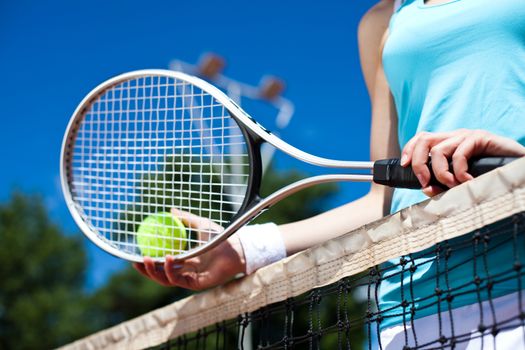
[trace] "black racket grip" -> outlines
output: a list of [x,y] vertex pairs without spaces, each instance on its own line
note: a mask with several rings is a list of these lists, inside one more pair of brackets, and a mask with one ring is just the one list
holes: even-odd
[[[374,162],[373,175],[373,182],[390,187],[414,189],[421,189],[421,184],[413,172],[411,167],[401,167],[399,159],[385,159]],[[475,158],[470,160],[468,171],[474,178],[509,163],[519,158],[516,157],[485,157],[483,158]],[[447,187],[439,182],[431,171],[431,176],[430,185],[438,186],[446,189]],[[449,165],[449,170],[453,173],[452,163],[450,160]],[[431,170],[431,161],[428,162],[429,167]]]

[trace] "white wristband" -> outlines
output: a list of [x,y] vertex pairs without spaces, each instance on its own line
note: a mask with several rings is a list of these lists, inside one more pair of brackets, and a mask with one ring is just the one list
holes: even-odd
[[238,236],[244,252],[246,267],[246,274],[250,274],[256,270],[286,257],[286,251],[283,239],[277,225],[273,223],[266,223],[266,224],[246,226],[238,231]]

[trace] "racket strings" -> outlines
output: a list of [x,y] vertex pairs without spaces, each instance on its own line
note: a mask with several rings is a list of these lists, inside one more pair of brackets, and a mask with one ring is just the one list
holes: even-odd
[[135,255],[140,254],[137,244],[137,230],[142,221],[150,215],[170,211],[172,207],[207,220],[199,220],[197,225],[186,222],[187,238],[171,237],[185,240],[184,249],[175,249],[171,247],[151,247],[175,255],[185,250],[195,248],[207,242],[217,235],[217,225],[226,226],[238,211],[245,199],[249,177],[249,160],[248,149],[243,133],[223,105],[212,96],[198,87],[186,81],[167,77],[150,76],[131,79],[109,88],[92,101],[75,133],[71,163],[71,178],[72,196],[85,222],[104,240],[115,248]]

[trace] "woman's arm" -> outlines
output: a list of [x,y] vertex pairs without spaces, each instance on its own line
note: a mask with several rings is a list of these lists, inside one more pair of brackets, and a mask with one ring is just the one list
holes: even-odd
[[[362,68],[372,104],[372,113],[370,155],[372,160],[399,157],[399,147],[397,139],[397,118],[393,101],[383,70],[381,58],[382,48],[387,36],[386,30],[392,11],[393,1],[381,1],[367,12],[359,24],[359,46]],[[308,219],[280,226],[288,255],[292,254],[341,235],[372,221],[379,219],[389,212],[392,189],[380,185],[372,184],[370,191],[364,196],[350,203]]]
[[[387,36],[383,29],[387,27],[392,10],[391,1],[383,0],[370,10],[363,18],[359,27],[359,46],[364,75],[372,102],[371,155],[372,160],[399,156],[396,129],[397,122],[392,100],[381,63],[381,46]],[[355,201],[311,218],[297,222],[279,226],[288,256],[292,254],[348,232],[355,228],[382,217],[389,209],[392,190],[373,184],[368,194]],[[163,268],[157,268],[152,259],[144,258],[144,264],[133,264],[140,273],[162,285],[180,287],[199,290],[226,282],[240,272],[245,271],[245,259],[238,235],[234,235],[214,249],[200,256],[179,262],[168,256]],[[183,217],[184,225],[199,225],[199,218]]]
[[370,97],[371,103],[373,100],[373,95],[375,91],[375,87],[376,77],[381,60],[381,52],[393,9],[394,4],[394,0],[382,0],[372,7],[367,12],[362,18],[359,24],[358,31],[359,54],[361,67],[365,82]]

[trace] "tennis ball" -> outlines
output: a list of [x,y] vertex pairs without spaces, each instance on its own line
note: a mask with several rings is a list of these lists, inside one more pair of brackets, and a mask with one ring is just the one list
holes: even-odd
[[160,212],[149,216],[144,219],[137,230],[137,242],[142,255],[152,257],[161,257],[166,255],[173,251],[177,252],[185,249],[187,234],[183,223],[177,218],[170,213],[164,212]]

